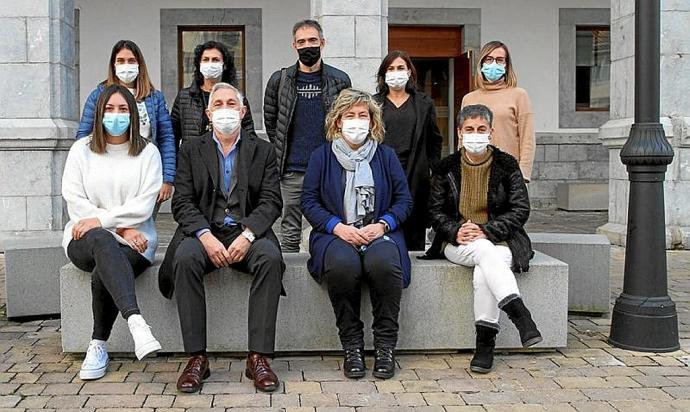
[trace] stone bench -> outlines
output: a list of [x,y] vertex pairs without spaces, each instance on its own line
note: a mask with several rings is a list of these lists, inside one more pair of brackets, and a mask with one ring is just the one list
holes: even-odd
[[610,242],[606,236],[593,234],[533,233],[529,233],[534,249],[569,264],[568,309],[573,312],[604,313],[609,312],[610,298]]
[[[465,349],[474,348],[475,340],[473,316],[471,270],[442,260],[421,261],[413,257],[412,284],[403,293],[401,303],[399,349],[416,351]],[[324,285],[318,285],[306,271],[307,254],[292,254],[285,257],[287,269],[283,280],[288,297],[281,298],[277,324],[276,352],[333,351],[341,350],[332,308]],[[566,347],[567,325],[568,268],[566,264],[538,252],[531,263],[531,272],[517,276],[519,288],[545,339],[537,347],[542,348]],[[224,268],[208,275],[205,282],[207,297],[208,350],[215,352],[246,352],[247,301],[250,276]],[[61,269],[60,280],[62,319],[62,347],[65,352],[84,352],[92,330],[90,275],[69,264]],[[137,296],[142,313],[166,352],[183,352],[176,301],[163,298],[157,288],[157,264],[136,279]],[[133,352],[133,345],[125,321],[119,316],[108,344],[111,352]],[[501,348],[521,348],[517,331],[503,313],[500,320],[503,329],[498,337],[497,346]],[[371,309],[368,292],[364,290],[362,312],[366,328],[367,347],[371,347]]]
[[61,245],[63,231],[41,231],[43,232],[26,233],[2,239],[2,246],[5,256],[5,274],[6,312],[8,318],[54,315],[60,314],[59,280],[58,269],[69,262]]

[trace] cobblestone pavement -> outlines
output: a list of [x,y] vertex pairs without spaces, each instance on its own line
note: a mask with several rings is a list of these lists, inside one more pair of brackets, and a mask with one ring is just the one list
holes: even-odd
[[[471,353],[423,354],[398,356],[398,369],[395,377],[387,381],[374,379],[370,374],[360,381],[347,380],[342,374],[340,357],[328,355],[278,357],[272,363],[283,384],[277,393],[270,395],[258,393],[243,375],[243,358],[217,356],[212,359],[212,373],[200,394],[186,395],[176,393],[175,382],[186,361],[180,356],[162,356],[141,362],[131,358],[116,358],[111,361],[108,374],[97,382],[83,382],[77,377],[82,357],[60,352],[60,320],[39,320],[20,323],[0,319],[0,411],[30,409],[119,411],[142,408],[147,411],[219,410],[246,411],[279,410],[296,411],[448,411],[690,411],[690,252],[668,251],[669,292],[677,305],[682,350],[671,353],[641,353],[614,348],[605,343],[611,320],[605,317],[570,316],[568,347],[551,352],[498,354],[495,371],[486,375],[473,374],[467,369]],[[611,257],[612,301],[621,291],[624,251],[620,248],[613,248]]]

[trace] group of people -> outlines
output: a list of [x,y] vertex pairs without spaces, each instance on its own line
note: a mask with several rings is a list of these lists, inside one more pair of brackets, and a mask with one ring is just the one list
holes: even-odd
[[[299,58],[293,66],[276,71],[267,83],[263,111],[268,142],[256,136],[248,101],[239,89],[232,55],[223,44],[209,40],[194,50],[194,78],[190,86],[180,91],[169,115],[163,95],[151,83],[142,52],[133,41],[121,40],[113,47],[105,79],[87,98],[77,136],[67,159],[61,187],[71,221],[65,227],[63,246],[70,260],[79,268],[92,274],[93,333],[79,374],[82,380],[104,377],[108,364],[107,340],[119,312],[127,322],[139,360],[161,349],[137,305],[133,280],[153,263],[157,242],[154,220],[160,203],[172,197],[172,213],[178,225],[159,270],[160,293],[177,302],[184,347],[190,358],[176,384],[180,392],[197,392],[209,374],[204,276],[218,268],[231,267],[252,276],[248,306],[248,353],[245,374],[260,391],[274,391],[280,384],[269,363],[275,344],[276,321],[285,267],[282,253],[299,252],[303,216],[311,226],[308,269],[315,281],[326,284],[344,353],[343,372],[349,379],[366,376],[363,324],[360,315],[361,283],[369,284],[373,311],[374,357],[373,376],[383,379],[394,377],[400,297],[412,279],[409,251],[423,251],[429,225],[436,235],[422,259],[444,258],[459,265],[473,266],[474,306],[477,346],[470,370],[484,374],[491,370],[500,309],[515,323],[525,348],[543,340],[520,296],[514,273],[527,271],[533,252],[524,228],[530,209],[527,190],[534,149],[534,135],[529,97],[518,85],[507,46],[499,42],[488,43],[480,53],[475,81],[476,90],[465,96],[457,120],[458,151],[441,160],[442,140],[432,99],[417,88],[416,70],[407,52],[393,51],[384,58],[376,74],[377,95],[352,89],[348,74],[322,62],[321,51],[326,44],[320,24],[310,19],[294,24],[292,46]],[[271,228],[281,215],[281,242]]]

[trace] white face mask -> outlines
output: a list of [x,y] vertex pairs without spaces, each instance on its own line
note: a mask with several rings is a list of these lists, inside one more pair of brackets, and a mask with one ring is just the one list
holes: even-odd
[[473,154],[479,154],[484,153],[489,143],[490,133],[462,133],[462,144],[466,151]]
[[128,84],[132,83],[137,77],[139,73],[139,64],[116,64],[115,69],[116,75],[123,83]]
[[241,122],[240,113],[238,110],[228,109],[219,109],[212,112],[212,125],[214,129],[221,133],[225,135],[230,134],[236,131],[240,126]]
[[370,121],[367,119],[347,119],[342,121],[342,134],[345,139],[350,143],[354,145],[359,145],[363,143],[366,139],[369,134],[369,127]]
[[398,90],[403,89],[409,80],[409,76],[408,71],[404,70],[405,71],[392,71],[386,72],[385,79],[386,84],[392,89]]
[[204,78],[209,79],[218,79],[222,77],[223,69],[223,62],[212,62],[208,63],[200,63],[200,71],[204,77]]

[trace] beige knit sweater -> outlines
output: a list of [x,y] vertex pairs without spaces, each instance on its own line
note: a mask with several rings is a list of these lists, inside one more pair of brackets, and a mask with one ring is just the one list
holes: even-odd
[[477,89],[465,95],[462,101],[462,107],[474,104],[483,104],[490,108],[494,115],[493,125],[494,131],[491,138],[491,144],[510,154],[518,160],[520,168],[525,179],[530,181],[535,150],[535,136],[532,107],[528,94],[524,89],[517,87],[506,88],[504,80],[499,83],[488,85],[486,89]]
[[490,172],[493,161],[493,154],[491,150],[487,150],[485,157],[476,164],[468,158],[464,147],[461,151],[461,184],[460,193],[459,210],[464,219],[463,224],[469,220],[476,224],[486,224],[488,221],[488,196]]

